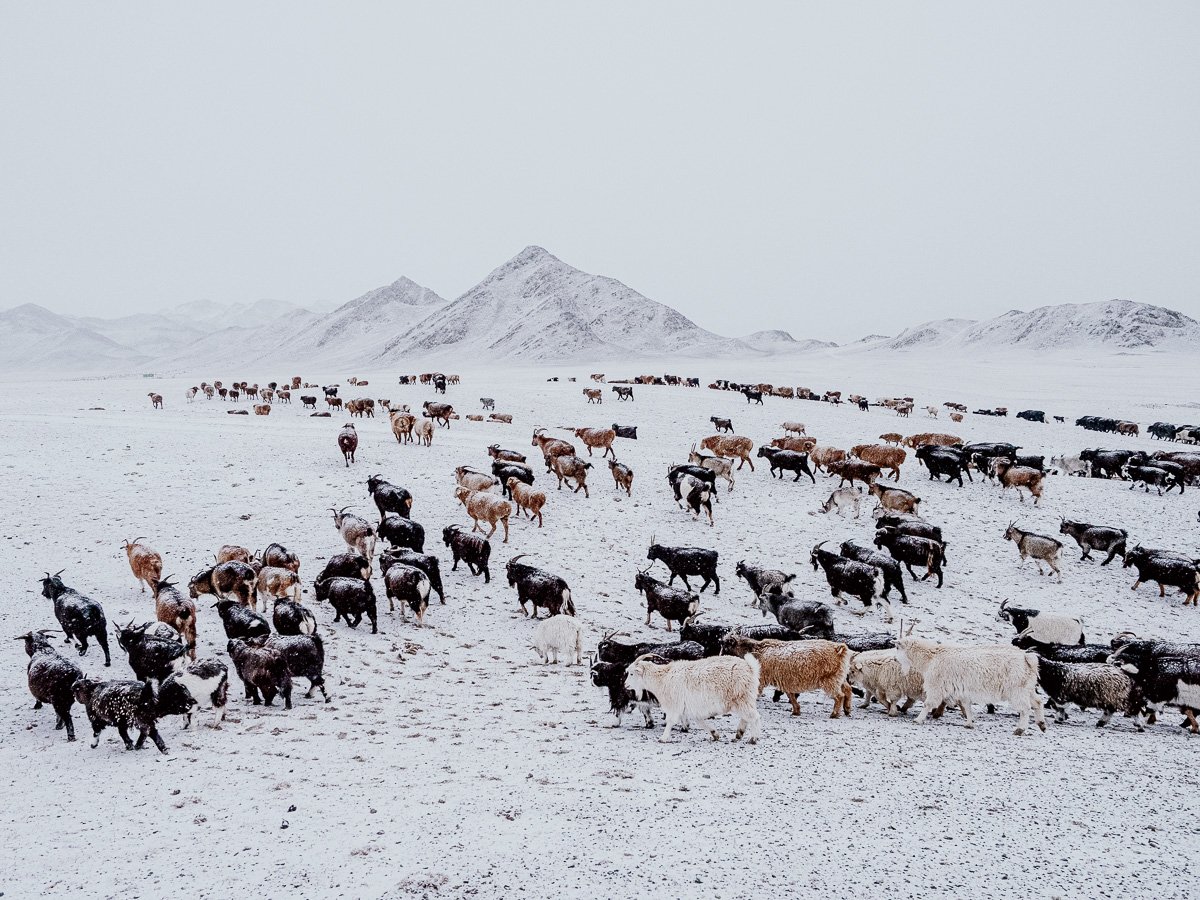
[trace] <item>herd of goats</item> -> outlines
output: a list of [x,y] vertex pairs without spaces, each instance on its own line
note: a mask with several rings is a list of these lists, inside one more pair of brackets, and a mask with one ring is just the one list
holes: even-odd
[[[798,695],[821,690],[833,701],[832,718],[850,714],[854,694],[897,717],[919,702],[918,723],[955,706],[971,727],[974,705],[1006,704],[1019,714],[1018,735],[1031,717],[1045,731],[1044,701],[1063,722],[1071,705],[1100,711],[1099,727],[1121,712],[1141,731],[1169,707],[1180,709],[1191,732],[1200,732],[1200,644],[1146,639],[1125,631],[1106,643],[1088,643],[1078,618],[1001,603],[997,615],[1016,629],[1011,644],[963,645],[938,643],[907,633],[838,633],[830,604],[795,596],[795,574],[741,560],[733,570],[771,624],[743,626],[713,622],[700,615],[700,593],[721,588],[717,550],[659,544],[652,537],[646,559],[670,572],[665,582],[640,569],[633,586],[645,598],[647,626],[656,614],[679,640],[623,642],[610,632],[587,654],[571,588],[562,576],[510,558],[504,574],[524,613],[538,621],[531,642],[542,663],[590,661],[591,681],[606,691],[617,726],[628,712],[653,728],[655,707],[666,715],[662,741],[675,729],[703,723],[730,713],[739,719],[735,737],[756,741],[761,732],[758,698],[767,685],[799,715]],[[153,596],[155,620],[114,629],[135,680],[105,680],[87,674],[56,647],[50,627],[25,633],[29,686],[37,709],[49,703],[69,742],[75,740],[72,705],[81,704],[92,726],[94,748],[104,728],[115,727],[127,749],[141,748],[147,738],[166,753],[157,725],[166,716],[181,716],[187,729],[196,709],[212,710],[214,728],[225,719],[230,667],[220,658],[197,658],[198,601],[212,600],[227,640],[226,653],[250,703],[292,707],[293,679],[303,679],[327,700],[324,647],[313,611],[301,604],[300,558],[278,542],[257,553],[229,544],[183,588],[163,574],[163,556],[138,537],[123,544],[133,576]],[[990,479],[1038,505],[1048,475],[1118,478],[1160,494],[1200,482],[1200,452],[1091,449],[1050,459],[1022,454],[1009,442],[968,443],[949,433],[882,434],[877,441],[844,449],[819,444],[800,422],[784,422],[782,435],[757,448],[724,417],[711,417],[714,433],[693,444],[686,463],[669,465],[666,478],[677,505],[713,525],[713,502],[734,490],[739,471],[764,458],[773,476],[838,478],[838,485],[814,514],[854,514],[874,500],[872,543],[849,540],[835,550],[818,543],[808,557],[839,605],[851,597],[893,622],[891,595],[908,603],[904,575],[941,586],[947,558],[942,529],[920,515],[921,498],[896,484],[910,452],[932,480]],[[446,604],[438,555],[426,552],[424,527],[412,518],[413,495],[376,474],[366,481],[379,520],[330,509],[345,551],[330,557],[312,585],[315,603],[331,605],[334,623],[378,629],[377,570],[390,610],[423,624],[433,597]],[[453,564],[490,583],[491,540],[515,512],[542,527],[546,493],[534,487],[535,471],[525,452],[492,444],[486,448],[490,472],[461,464],[454,471],[454,491],[474,526],[448,524],[440,534]],[[1013,522],[1003,534],[1025,560],[1061,581],[1062,536],[1075,541],[1085,561],[1094,552],[1137,571],[1134,590],[1146,581],[1178,589],[1186,605],[1200,602],[1200,559],[1170,550],[1127,545],[1128,531],[1117,526],[1063,520],[1058,537],[1021,530]],[[587,495],[588,456],[606,458],[617,490],[632,497],[633,469],[616,459],[615,440],[637,440],[636,426],[574,429],[586,458],[572,441],[536,429],[529,444],[559,486]],[[65,638],[84,657],[92,640],[110,666],[109,623],[101,604],[47,572],[40,585]],[[449,402],[425,401],[420,417],[386,399],[338,400],[338,386],[324,386],[328,406],[372,416],[376,403],[387,412],[397,442],[429,447],[434,426],[449,428],[458,415]],[[188,401],[203,396],[290,403],[290,391],[313,386],[296,377],[284,386],[202,384],[188,391]],[[841,403],[839,393],[716,381],[711,389],[741,391],[750,404],[772,396]],[[643,376],[611,385],[619,399],[635,402],[634,385],[700,386],[694,378]],[[1193,444],[1200,428],[1159,422],[1147,430],[1155,438]],[[1139,434],[1136,423],[1084,416],[1079,427],[1122,435]],[[907,418],[915,408],[911,397],[869,401],[848,397],[860,410],[882,405]],[[345,465],[355,463],[357,429],[349,422],[336,435]],[[444,393],[459,377],[430,373],[400,379]],[[951,421],[961,422],[967,407],[947,402]],[[1025,409],[1018,417],[1045,423],[1044,412]],[[587,403],[603,402],[597,388],[586,388]],[[494,410],[494,399],[480,398],[484,411]],[[974,414],[1005,416],[1003,407]]]

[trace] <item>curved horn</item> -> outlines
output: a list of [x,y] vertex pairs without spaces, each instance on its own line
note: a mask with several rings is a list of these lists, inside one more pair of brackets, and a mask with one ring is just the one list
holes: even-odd
[[1006,598],[1001,601],[1000,606],[1000,610],[1003,610],[1007,608],[1008,599]]
[[57,577],[61,575],[65,570],[65,568],[64,568],[55,573],[53,577]]
[[522,558],[528,555],[528,553],[521,553],[509,559],[509,564],[513,563]]

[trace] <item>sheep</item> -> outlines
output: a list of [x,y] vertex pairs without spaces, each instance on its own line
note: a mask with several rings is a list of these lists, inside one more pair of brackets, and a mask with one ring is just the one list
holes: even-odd
[[968,729],[974,727],[971,705],[975,703],[992,704],[1007,703],[1019,712],[1019,723],[1013,734],[1022,735],[1027,728],[1031,708],[1038,727],[1045,732],[1043,704],[1037,693],[1038,657],[1034,653],[1003,645],[977,646],[942,645],[920,638],[907,636],[897,641],[896,652],[903,675],[916,672],[924,681],[925,701],[915,721],[922,725],[933,709],[947,703],[956,703],[962,709]]
[[83,675],[82,671],[74,662],[58,653],[54,648],[45,631],[31,631],[15,639],[24,641],[29,661],[27,667],[27,678],[29,690],[35,700],[34,709],[38,710],[48,703],[56,714],[56,730],[66,729],[68,743],[75,741],[74,724],[69,711],[75,700],[73,686]]
[[484,574],[485,584],[490,582],[490,572],[488,564],[490,557],[490,544],[487,538],[463,531],[460,525],[450,525],[443,528],[443,542],[451,551],[453,559],[452,571],[456,570],[460,560],[464,561],[472,575]]
[[1103,712],[1096,724],[1097,729],[1106,726],[1115,712],[1120,711],[1135,719],[1135,726],[1139,732],[1144,730],[1141,718],[1143,704],[1140,691],[1133,678],[1119,667],[1105,663],[1080,663],[1060,662],[1042,657],[1039,663],[1039,685],[1047,697],[1047,704],[1056,711],[1056,722],[1063,723],[1067,718],[1067,705],[1074,702],[1081,710],[1098,709]]
[[860,506],[863,496],[859,490],[852,486],[838,488],[833,491],[823,505],[816,511],[810,512],[810,516],[820,513],[828,513],[836,509],[839,517],[843,517],[843,509],[852,507],[854,511],[854,518],[858,519],[860,515]]
[[63,569],[53,575],[47,572],[41,581],[43,597],[52,601],[55,615],[65,636],[65,642],[78,641],[78,655],[83,656],[87,651],[89,637],[93,638],[103,651],[106,667],[110,666],[111,662],[107,636],[107,620],[100,604],[64,584],[60,577]]
[[735,576],[745,581],[753,594],[755,599],[752,605],[757,606],[761,595],[772,588],[777,587],[782,591],[797,577],[795,573],[787,574],[780,570],[766,568],[740,560],[735,567]]
[[562,455],[553,457],[551,461],[551,469],[558,478],[558,490],[561,490],[564,483],[572,479],[577,483],[572,492],[577,493],[582,489],[586,499],[590,496],[586,482],[586,470],[593,466],[575,455]]
[[373,558],[376,539],[375,529],[364,519],[354,514],[344,512],[351,507],[347,506],[340,509],[328,508],[333,514],[335,529],[339,531],[344,541],[349,548],[369,560]]
[[[685,726],[696,720],[707,722],[718,715],[733,713],[740,717],[734,741],[746,736],[749,743],[756,743],[761,734],[761,720],[756,705],[756,699],[761,690],[759,683],[760,665],[751,654],[744,658],[716,657],[692,661],[680,660],[660,666],[644,657],[635,660],[628,668],[625,681],[627,688],[635,693],[648,692],[656,698],[666,715],[666,724],[659,742],[669,742],[672,728],[677,725]],[[713,740],[718,740],[716,730],[710,726],[709,730]]]
[[573,616],[576,612],[570,587],[564,579],[559,576],[528,564],[518,562],[527,554],[520,554],[511,558],[506,565],[506,576],[509,586],[517,589],[517,598],[523,614],[528,616],[527,603],[532,605],[534,619],[538,618],[538,608],[546,608],[550,617],[562,613]]
[[713,485],[715,489],[715,477],[721,477],[726,481],[729,493],[733,490],[735,482],[731,460],[722,457],[703,454],[696,451],[696,445],[693,443],[688,459],[689,464],[705,469],[714,475]]
[[243,638],[269,634],[270,627],[265,618],[249,608],[242,605],[233,599],[223,598],[214,603],[213,607],[217,609],[227,638]]
[[140,542],[145,539],[140,537],[130,541],[126,540],[122,546],[126,553],[129,565],[134,576],[141,585],[141,592],[145,593],[147,586],[152,587],[162,575],[163,561],[161,555],[149,546]]
[[[263,597],[263,610],[266,611],[266,598],[282,598],[289,599],[299,604],[301,593],[300,577],[289,569],[268,566],[264,566],[259,570],[256,582],[256,597]],[[253,606],[257,611],[257,602]]]
[[1034,498],[1034,506],[1040,505],[1040,500],[1043,495],[1043,485],[1045,473],[1029,467],[1015,465],[1009,460],[1001,458],[994,458],[991,463],[992,471],[1000,482],[1003,491],[1011,487],[1015,489],[1020,500],[1024,503],[1024,497],[1020,491],[1025,490]]
[[1076,618],[1058,614],[1042,612],[1038,609],[1011,607],[1006,599],[1001,602],[997,616],[998,620],[1010,622],[1018,633],[1012,642],[1014,646],[1030,649],[1036,644],[1071,645],[1081,646],[1085,644],[1085,638],[1081,621]]
[[[487,419],[488,422],[505,424],[512,424],[512,415],[492,412]],[[457,415],[451,415],[451,418],[457,418]]]
[[244,686],[245,697],[256,705],[272,706],[276,696],[283,696],[285,709],[292,709],[292,684],[291,673],[283,652],[275,647],[262,646],[261,643],[240,639],[229,639],[226,650],[234,663],[235,669]]
[[921,500],[911,492],[900,488],[888,487],[873,482],[869,487],[869,493],[878,499],[879,508],[895,512],[910,514],[917,514],[917,510]]
[[365,615],[371,623],[373,634],[378,633],[377,622],[378,616],[376,599],[371,582],[355,578],[335,576],[328,579],[317,580],[314,585],[315,598],[318,603],[328,601],[335,611],[334,622],[343,619],[350,628],[357,628]]
[[169,715],[184,715],[184,728],[192,728],[192,713],[197,706],[212,710],[211,728],[221,728],[229,698],[229,669],[220,660],[203,659],[189,664],[180,671],[168,675],[158,687],[157,706],[158,718],[162,719]]
[[906,459],[906,451],[899,447],[880,445],[858,445],[851,448],[850,454],[867,463],[877,466],[882,470],[888,470],[893,480],[898,481],[900,476],[900,467]]
[[869,488],[881,474],[881,470],[878,466],[858,460],[847,459],[829,463],[826,467],[827,474],[839,476],[839,486],[853,485],[855,481],[860,481]]
[[[797,438],[799,437],[779,437],[771,440],[769,446],[776,449],[785,450],[801,453],[806,453],[811,450],[816,446],[816,439],[811,437]],[[763,455],[760,450],[759,456]]]
[[785,421],[780,426],[785,433],[793,433],[799,436],[806,436],[806,428],[803,422]]
[[192,599],[185,596],[167,577],[156,582],[154,586],[154,595],[157,621],[168,624],[180,634],[190,657],[194,661],[196,657],[197,619],[196,606]]
[[815,477],[808,465],[808,458],[807,453],[767,446],[758,448],[758,457],[768,459],[771,477],[775,477],[777,470],[782,481],[784,471],[792,471],[794,475],[793,481],[797,482],[802,474],[807,474],[815,485]]
[[[1037,562],[1039,574],[1055,574],[1060,584],[1062,579],[1060,566],[1059,566],[1062,547],[1062,543],[1051,537],[1021,530],[1015,527],[1015,522],[1010,522],[1004,533],[1004,539],[1015,543],[1022,562],[1031,557]],[[1041,564],[1044,560],[1049,567],[1051,573],[1045,573]]]
[[891,556],[906,567],[914,581],[918,579],[912,568],[913,564],[925,566],[926,572],[921,581],[928,580],[933,574],[937,576],[937,588],[942,588],[944,580],[943,568],[945,561],[943,544],[931,539],[903,533],[892,527],[883,527],[876,530],[874,543],[877,548],[886,548]]
[[666,622],[667,632],[672,631],[672,622],[684,624],[699,611],[699,597],[686,590],[674,588],[655,579],[647,574],[648,570],[638,571],[635,577],[635,589],[646,596],[646,625],[650,627],[652,612],[658,612]]
[[833,463],[844,462],[847,457],[846,451],[838,448],[816,445],[809,452],[809,459],[818,470],[823,470],[828,474],[832,474],[828,467]]
[[558,614],[541,621],[534,633],[532,644],[543,664],[558,663],[560,653],[565,654],[570,665],[573,656],[573,664],[578,665],[582,663],[582,627],[576,618],[570,615]]
[[943,433],[917,433],[904,438],[903,445],[915,450],[922,446],[929,445],[954,446],[961,446],[964,442],[960,436]]
[[791,705],[793,717],[801,714],[798,698],[799,694],[821,689],[834,703],[831,718],[838,718],[844,712],[848,718],[851,714],[851,689],[847,679],[852,655],[846,645],[824,640],[792,641],[765,640],[757,641],[743,637],[737,637],[731,642],[730,653],[738,658],[750,654],[760,663],[758,693],[769,684],[785,693]]
[[[93,730],[93,740],[90,746],[94,749],[98,746],[100,735],[105,727],[112,725],[116,727],[127,750],[141,749],[148,735],[162,754],[167,754],[167,748],[157,730],[157,705],[154,686],[149,682],[137,681],[101,681],[84,677],[76,681],[73,688],[75,698],[85,709]],[[129,730],[132,726],[139,732],[136,744],[130,739]]]
[[349,468],[350,464],[355,461],[355,455],[358,445],[358,438],[356,430],[353,424],[346,423],[337,436],[337,442],[339,449],[343,454],[346,467]]
[[400,563],[395,563],[389,567],[384,576],[385,591],[389,604],[389,611],[394,613],[395,601],[399,600],[403,619],[407,620],[407,610],[411,609],[415,615],[419,627],[424,625],[424,615],[428,607],[431,587],[428,577],[421,569]]
[[406,548],[395,548],[380,555],[381,570],[386,574],[387,570],[393,565],[397,563],[408,565],[419,569],[425,573],[429,580],[431,589],[438,594],[441,605],[445,605],[445,598],[443,584],[440,574],[440,565],[436,556],[416,551]]
[[863,691],[862,708],[868,708],[873,698],[885,706],[889,717],[895,717],[906,713],[916,700],[924,700],[924,688],[922,676],[915,671],[903,673],[894,648],[892,649],[866,651],[855,654],[851,662],[848,677],[849,682]]
[[629,497],[631,493],[632,482],[634,474],[632,469],[627,465],[618,462],[614,459],[607,461],[614,481],[614,486],[617,491],[624,489]]
[[288,635],[313,634],[316,630],[316,621],[312,612],[299,603],[288,599],[279,598],[275,601],[272,616],[272,623],[276,632],[281,635]]
[[270,403],[258,404],[254,405],[254,414],[260,416],[266,416],[270,414],[272,408]]
[[879,436],[879,440],[883,441],[886,444],[891,444],[899,446],[903,440],[904,436],[898,433],[886,433]]
[[509,518],[513,510],[512,503],[485,492],[473,491],[460,487],[455,490],[455,496],[463,505],[474,523],[472,531],[481,531],[480,522],[486,522],[491,525],[491,530],[485,537],[490,538],[496,531],[499,524],[503,525],[504,531],[503,543],[507,543],[509,536]]
[[700,443],[700,449],[710,451],[718,457],[740,460],[738,467],[739,472],[744,465],[749,464],[752,472],[755,470],[750,454],[754,446],[750,438],[737,435],[725,435],[715,434],[702,439]]
[[[546,501],[546,496],[543,491],[534,489],[523,483],[517,477],[513,476],[507,479],[506,487],[516,506],[517,512],[527,514],[531,521],[536,517],[539,529],[543,524],[542,509]],[[610,461],[610,465],[619,465],[614,463]]]

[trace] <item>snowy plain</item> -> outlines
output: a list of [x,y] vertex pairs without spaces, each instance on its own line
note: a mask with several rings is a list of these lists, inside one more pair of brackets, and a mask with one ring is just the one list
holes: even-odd
[[[718,548],[723,590],[701,597],[708,620],[762,623],[733,567],[742,558],[798,572],[798,594],[830,599],[808,556],[818,540],[870,539],[870,521],[811,514],[835,484],[771,480],[765,467],[738,472],[736,489],[716,506],[714,529],[677,510],[663,476],[720,414],[760,445],[786,420],[802,420],[821,442],[846,447],[891,431],[953,430],[968,440],[1006,440],[1046,454],[1098,445],[1161,448],[1147,438],[1102,437],[1068,426],[969,416],[965,423],[780,399],[749,407],[738,393],[637,386],[635,402],[588,406],[580,392],[592,370],[617,378],[647,372],[733,378],[979,406],[1035,407],[1070,419],[1085,412],[1148,421],[1200,422],[1200,379],[1190,358],[1156,354],[1066,358],[853,354],[746,362],[676,361],[441,368],[464,376],[447,397],[464,414],[489,395],[513,426],[455,421],[428,449],[396,444],[383,417],[359,422],[358,464],[344,467],[334,441],[344,418],[312,419],[295,403],[264,418],[229,416],[222,401],[184,402],[185,387],[205,379],[340,381],[343,397],[369,396],[420,406],[430,389],[396,384],[396,370],[353,372],[371,381],[361,392],[345,384],[348,371],[200,371],[183,376],[5,383],[0,390],[0,491],[5,508],[0,555],[8,589],[0,613],[5,636],[56,625],[37,581],[47,569],[102,603],[111,623],[154,618],[119,549],[123,539],[144,536],[183,581],[226,542],[257,549],[277,540],[301,555],[306,601],[321,623],[332,703],[297,698],[294,710],[248,706],[231,671],[230,714],[220,731],[167,719],[161,730],[171,753],[125,752],[111,729],[93,751],[83,710],[74,708],[80,740],[68,745],[48,709],[33,712],[19,643],[0,656],[0,760],[5,788],[0,888],[6,896],[191,897],[745,897],[778,894],[1010,897],[1190,897],[1200,883],[1197,744],[1171,713],[1140,735],[1122,718],[1099,730],[1092,712],[1019,738],[1006,708],[969,731],[955,715],[921,726],[873,708],[830,721],[828,699],[807,694],[800,719],[763,695],[764,739],[756,746],[730,743],[733,722],[723,721],[718,744],[696,729],[664,745],[630,718],[614,729],[604,693],[590,684],[585,666],[536,666],[531,631],[502,575],[505,560],[519,552],[568,579],[590,642],[617,628],[637,639],[668,638],[658,618],[649,630],[632,580],[650,541]],[[979,481],[962,488],[933,482],[909,459],[900,483],[922,496],[924,516],[943,527],[950,545],[945,588],[916,584],[900,613],[928,637],[961,642],[1008,641],[1013,630],[994,616],[1000,599],[1082,615],[1089,641],[1106,641],[1119,630],[1200,642],[1200,613],[1147,585],[1131,593],[1132,571],[1079,562],[1075,545],[1066,546],[1063,584],[1038,576],[1000,536],[1008,521],[1055,534],[1060,515],[1128,528],[1133,543],[1197,552],[1199,494],[1148,496],[1120,482],[1051,477],[1041,509]],[[535,426],[637,424],[639,440],[617,442],[617,455],[636,470],[632,499],[617,494],[601,459],[590,477],[591,498],[550,490],[542,529],[514,518],[509,545],[493,538],[492,583],[450,570],[440,528],[469,521],[452,495],[455,465],[486,467],[490,442],[527,452]],[[379,635],[330,624],[332,610],[312,602],[311,578],[342,545],[326,508],[351,504],[371,516],[364,480],[375,472],[412,490],[429,551],[441,558],[448,605],[431,607],[423,629],[381,608]],[[200,608],[200,654],[225,659],[223,634],[213,609]],[[855,601],[835,611],[840,632],[883,631],[878,611],[855,616]],[[87,674],[132,677],[116,641],[111,670],[93,648],[80,662]],[[162,392],[167,408],[151,411],[147,391]]]

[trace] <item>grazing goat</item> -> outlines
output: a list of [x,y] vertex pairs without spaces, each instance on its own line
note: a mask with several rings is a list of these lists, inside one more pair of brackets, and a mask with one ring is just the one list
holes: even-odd
[[78,641],[78,655],[83,656],[87,651],[89,637],[93,638],[103,651],[106,667],[111,664],[107,635],[107,620],[100,604],[64,584],[60,577],[62,570],[52,576],[47,572],[41,581],[43,597],[52,601],[55,615],[65,636],[66,642]]
[[1031,557],[1035,560],[1038,566],[1039,575],[1048,573],[1044,572],[1041,563],[1045,561],[1060,583],[1062,579],[1059,563],[1063,544],[1051,537],[1021,530],[1015,527],[1015,522],[1008,525],[1004,534],[1004,539],[1015,542],[1022,562]]
[[126,551],[129,565],[133,574],[141,585],[141,592],[145,592],[147,585],[153,589],[154,584],[161,578],[163,563],[161,555],[146,544],[141,543],[145,538],[135,538],[132,542],[127,540],[121,547]]
[[839,517],[843,517],[843,509],[853,508],[855,520],[860,517],[860,506],[863,496],[859,490],[851,485],[834,490],[818,511],[811,512],[810,515],[815,515],[819,512],[826,514],[836,509]]
[[1019,712],[1019,725],[1013,732],[1020,736],[1027,729],[1031,708],[1038,727],[1045,732],[1043,704],[1037,693],[1038,659],[1037,654],[1002,645],[974,646],[940,645],[928,640],[908,636],[897,641],[896,652],[903,675],[915,672],[924,680],[925,700],[916,721],[922,724],[933,709],[948,703],[958,704],[966,720],[966,727],[973,728],[972,703],[990,704],[1007,703]]
[[[661,666],[642,656],[628,667],[625,681],[627,689],[636,693],[647,692],[657,699],[666,716],[666,724],[659,741],[668,743],[672,728],[677,725],[685,727],[693,721],[709,722],[715,716],[733,713],[740,717],[734,741],[746,736],[750,744],[756,743],[761,733],[761,720],[755,703],[760,690],[760,664],[751,654],[744,658],[716,657],[697,660],[679,660]],[[716,730],[709,723],[709,730],[713,740],[718,740]]]

